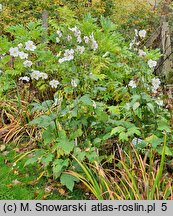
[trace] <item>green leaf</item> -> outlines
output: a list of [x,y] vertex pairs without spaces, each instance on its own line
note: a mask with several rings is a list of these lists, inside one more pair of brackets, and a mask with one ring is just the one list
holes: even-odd
[[81,128],[77,129],[76,131],[73,131],[75,132],[71,134],[70,138],[73,140],[76,138],[77,138],[81,136],[82,136],[83,132]]
[[98,121],[105,122],[108,120],[108,116],[106,112],[105,112],[100,109],[96,109],[95,112],[96,112]]
[[149,103],[147,103],[147,106],[150,112],[151,111],[154,113],[155,112],[153,104]]
[[171,127],[170,129],[169,122],[165,119],[164,119],[158,122],[158,130],[164,131],[171,132]]
[[69,163],[67,158],[66,160],[60,159],[56,159],[53,163],[53,174],[55,178],[58,178],[64,170],[67,166],[68,168]]
[[154,149],[163,142],[163,139],[158,138],[157,136],[153,134],[153,135],[150,136],[145,139],[145,140],[149,145],[150,143],[153,149]]
[[141,134],[140,130],[136,127],[134,127],[136,126],[132,127],[127,130],[127,134],[130,136],[133,136],[135,134],[139,136],[141,135]]
[[45,156],[47,157],[43,157],[41,161],[44,165],[44,167],[47,167],[53,159],[54,157],[54,155],[50,153],[47,155]]
[[93,106],[93,102],[88,94],[87,94],[83,96],[82,96],[79,101],[84,103],[85,105],[89,105]]
[[42,134],[42,139],[43,139],[45,144],[48,144],[54,140],[55,138],[54,130],[49,126]]
[[30,165],[31,163],[31,165],[35,164],[38,160],[38,158],[36,157],[32,157],[30,158],[26,161],[24,166]]
[[69,174],[63,173],[60,178],[60,180],[61,184],[65,186],[71,191],[73,191],[74,186],[75,182],[76,182],[80,181],[75,177]]
[[118,115],[119,116],[121,112],[120,113],[120,109],[119,106],[109,106],[111,107],[107,107],[109,108],[109,112],[110,112],[115,115]]
[[46,115],[43,115],[33,120],[28,124],[31,125],[37,125],[41,127],[48,127],[50,125],[55,123],[53,122],[51,117]]
[[113,128],[111,132],[111,135],[117,134],[118,132],[118,134],[126,130],[125,129],[125,128],[121,126],[116,126],[118,127]]
[[[165,155],[169,156],[173,156],[173,150],[167,146],[166,145],[165,154]],[[163,148],[164,147],[159,147],[157,150],[160,155],[162,154]]]
[[119,139],[124,142],[124,141],[128,141],[128,134],[125,132],[121,132],[119,135]]
[[73,150],[74,146],[74,140],[70,141],[66,135],[66,132],[64,130],[60,130],[62,131],[59,131],[59,136],[56,141],[57,141],[57,147],[59,147],[63,149],[63,150],[66,155],[71,154],[69,153]]

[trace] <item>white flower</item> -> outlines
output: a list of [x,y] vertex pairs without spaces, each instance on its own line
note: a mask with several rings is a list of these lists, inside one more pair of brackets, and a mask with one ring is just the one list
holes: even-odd
[[59,37],[56,37],[56,42],[59,43],[60,41]]
[[81,31],[75,26],[76,27],[70,28],[68,29],[73,32],[76,37],[80,36],[81,35]]
[[138,37],[138,30],[137,29],[133,30],[135,31],[135,36]]
[[141,30],[139,31],[139,35],[141,38],[145,38],[146,36],[146,31],[145,30]]
[[91,41],[91,49],[93,49],[95,51],[98,47],[98,45],[95,39],[94,38],[93,32],[89,37]]
[[160,100],[159,97],[157,101],[156,99],[156,103],[159,105],[157,106],[163,106],[164,102],[163,104],[163,100]]
[[142,50],[140,48],[138,53],[140,57],[146,56],[146,52],[145,52]]
[[28,54],[23,52],[22,50],[20,53],[19,51],[19,55],[20,59],[27,59],[28,58]]
[[89,42],[89,37],[88,36],[84,36],[84,40],[87,45]]
[[58,60],[58,61],[60,64],[66,61],[69,61],[74,59],[74,50],[72,49],[67,49],[66,51],[65,49],[64,57]]
[[92,41],[91,49],[95,50],[93,51],[97,50],[98,46],[97,42],[96,41]]
[[95,101],[93,101],[93,106],[95,110],[97,106]]
[[65,60],[69,61],[73,59],[74,59],[74,50],[72,49],[69,50],[68,48],[67,50],[65,50],[64,56]]
[[35,79],[38,80],[41,76],[40,75],[40,71],[34,70],[33,71],[31,74],[31,79]]
[[156,93],[158,88],[159,88],[161,81],[160,83],[160,79],[157,78],[153,78],[152,81],[152,87],[153,85],[152,92],[155,93]]
[[20,43],[17,45],[20,50],[23,46],[23,45],[24,44]]
[[32,61],[27,60],[23,62],[24,67],[31,67],[32,65]]
[[83,46],[77,46],[76,51],[80,53],[81,54],[85,51],[85,47]]
[[147,62],[149,67],[152,68],[154,68],[157,64],[157,62],[150,59],[151,60],[147,60],[149,61]]
[[58,88],[56,87],[60,84],[58,80],[53,80],[49,82],[50,86],[53,88]]
[[57,61],[60,63],[60,64],[64,62],[65,61],[67,60],[64,58],[62,58]]
[[42,73],[41,71],[40,76],[43,80],[48,78],[48,74],[43,72]]
[[81,43],[82,41],[81,36],[78,36],[77,39],[77,43]]
[[18,47],[13,47],[15,48],[11,47],[9,51],[11,56],[16,57],[19,55],[19,51]]
[[29,82],[30,80],[31,79],[27,76],[23,76],[25,77],[21,77],[18,79],[24,81]]
[[76,79],[72,79],[71,82],[72,87],[77,87],[77,84]]
[[136,88],[137,87],[135,81],[133,80],[131,80],[128,85],[129,86],[133,88]]
[[0,11],[4,10],[3,9],[3,7],[1,3],[0,5]]
[[2,72],[4,71],[0,70],[0,74],[4,73]]
[[59,30],[57,30],[57,33],[59,37],[62,37],[62,32]]
[[67,41],[71,41],[72,40],[72,36],[70,35],[67,36]]
[[65,56],[66,54],[70,55],[74,54],[74,49],[69,49],[71,50],[68,49],[66,50],[65,51]]
[[34,51],[36,49],[36,45],[35,47],[34,42],[29,40],[30,41],[25,42],[25,49],[29,51]]

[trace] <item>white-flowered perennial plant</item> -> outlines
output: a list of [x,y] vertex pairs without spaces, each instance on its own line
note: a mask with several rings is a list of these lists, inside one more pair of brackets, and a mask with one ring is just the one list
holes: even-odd
[[72,87],[77,87],[77,83],[75,79],[72,79],[71,82]]
[[149,61],[148,59],[148,65],[151,69],[152,68],[156,67],[157,63],[156,61],[150,59]]
[[32,65],[32,61],[27,60],[23,62],[24,67],[31,67]]
[[161,83],[159,78],[153,78],[152,81],[152,91],[153,93],[157,93],[158,87],[159,89],[160,83]]
[[56,43],[59,43],[60,41],[59,37],[56,37]]
[[48,78],[48,74],[43,72],[40,73],[40,78],[42,78],[44,80]]
[[32,70],[34,71],[31,73],[31,79],[34,80],[32,79],[39,80],[40,76],[41,78],[40,71],[36,70]]
[[62,32],[59,30],[57,30],[57,33],[60,38],[62,37]]
[[20,77],[19,80],[20,82],[20,80],[23,81],[29,82],[30,80],[31,79],[27,76],[23,76],[25,77]]
[[34,42],[29,40],[30,41],[25,42],[25,49],[29,51],[34,51],[36,49],[36,45],[35,47]]
[[84,36],[84,40],[87,45],[89,42],[89,37],[88,36]]
[[66,51],[65,49],[64,57],[60,59],[59,58],[59,63],[64,63],[62,62],[73,60],[74,58],[74,50],[72,49],[67,49]]
[[134,80],[131,80],[128,85],[128,86],[132,88],[136,88],[137,86]]
[[19,55],[19,51],[18,47],[11,47],[9,51],[10,52],[10,56],[17,57]]
[[93,51],[97,50],[98,46],[98,45],[94,37],[93,33],[89,36],[91,43],[91,49],[95,50]]
[[85,49],[85,47],[83,46],[77,46],[76,51],[80,53],[80,54],[84,53]]
[[146,36],[146,30],[140,30],[139,33],[138,33],[141,38],[145,38]]
[[23,52],[22,50],[20,53],[19,51],[19,55],[20,59],[27,59],[28,58],[28,54]]
[[52,88],[58,88],[56,87],[60,84],[58,80],[51,80],[49,83]]
[[72,28],[69,28],[69,30],[73,32],[76,37],[77,37],[81,36],[81,32],[76,26]]
[[146,52],[140,49],[139,49],[138,53],[140,57],[146,56]]

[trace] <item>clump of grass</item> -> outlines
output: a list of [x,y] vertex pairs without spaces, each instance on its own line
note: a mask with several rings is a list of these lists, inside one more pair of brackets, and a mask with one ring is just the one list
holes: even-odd
[[152,149],[147,150],[144,156],[143,156],[137,151],[133,145],[130,145],[129,152],[125,152],[119,147],[119,158],[116,159],[115,169],[111,170],[103,167],[96,162],[95,161],[95,165],[81,163],[80,161],[76,159],[82,169],[83,173],[78,173],[71,170],[67,172],[76,177],[85,184],[85,185],[95,197],[95,198],[99,200],[103,200],[107,199],[111,200],[115,199],[120,200],[151,200],[155,199],[159,200],[162,199],[166,200],[169,199],[173,199],[173,180],[169,177],[167,172],[164,172],[165,159],[166,139],[166,133],[165,135],[161,158],[155,161],[155,155]]
[[28,125],[29,121],[33,119],[34,117],[32,113],[30,112],[29,108],[29,104],[27,101],[16,99],[7,100],[3,98],[0,102],[0,123],[1,121],[0,128],[0,133],[1,141],[5,143],[11,143],[9,142],[17,143],[26,142],[28,143],[34,141],[34,137],[38,135],[38,131],[36,127]]

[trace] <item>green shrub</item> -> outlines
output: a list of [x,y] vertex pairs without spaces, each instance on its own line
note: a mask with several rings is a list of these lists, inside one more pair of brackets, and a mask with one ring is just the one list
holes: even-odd
[[[132,142],[139,148],[144,148],[150,145],[160,153],[162,148],[163,140],[163,130],[168,133],[167,149],[166,154],[172,156],[171,150],[172,146],[170,145],[172,140],[171,132],[170,119],[171,115],[165,107],[164,100],[160,85],[160,80],[153,75],[153,70],[160,56],[159,50],[140,50],[139,46],[144,39],[146,34],[145,30],[135,31],[135,37],[130,46],[118,31],[116,25],[106,18],[101,17],[99,22],[95,19],[88,15],[81,21],[76,20],[73,13],[68,12],[68,16],[65,19],[62,15],[58,24],[55,20],[50,20],[50,29],[46,33],[39,22],[30,23],[25,27],[21,25],[8,27],[8,31],[13,39],[11,42],[7,37],[3,36],[0,39],[1,50],[0,51],[1,58],[0,65],[1,72],[0,82],[5,86],[1,90],[1,96],[10,89],[10,85],[7,89],[7,81],[14,88],[14,83],[25,85],[25,81],[29,83],[31,92],[34,88],[37,92],[36,96],[37,102],[33,100],[31,112],[38,112],[39,117],[32,120],[29,124],[39,126],[41,133],[41,137],[34,137],[38,144],[38,149],[34,149],[32,155],[25,164],[30,164],[39,163],[43,170],[43,175],[52,176],[56,179],[60,179],[61,183],[72,190],[77,179],[73,177],[69,178],[64,172],[68,169],[77,170],[80,168],[72,157],[73,154],[79,161],[83,161],[88,160],[91,164],[95,161],[103,161],[106,159],[112,160],[113,156],[111,152],[104,149],[106,142],[118,142],[125,146]],[[67,8],[62,8],[60,14],[66,13]]]

